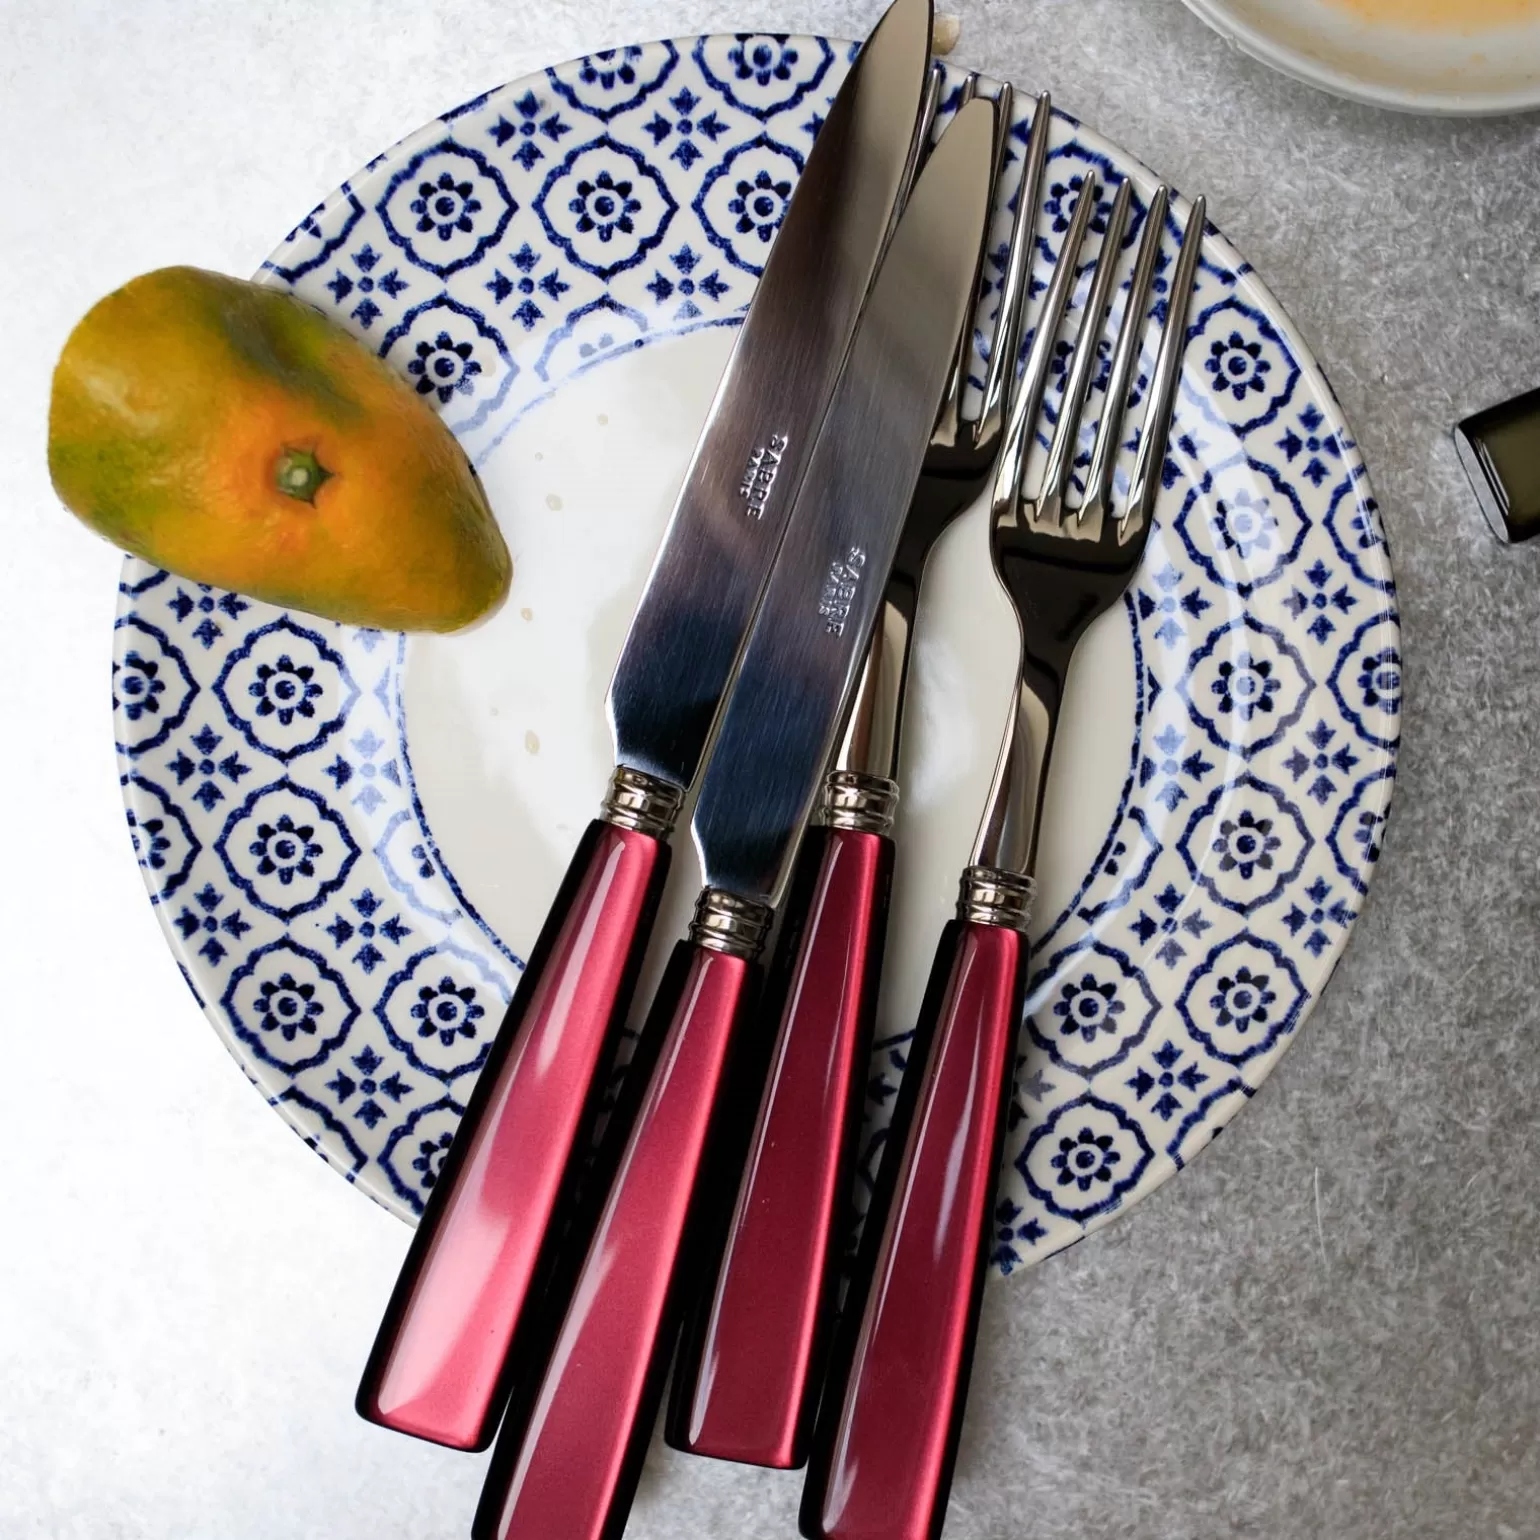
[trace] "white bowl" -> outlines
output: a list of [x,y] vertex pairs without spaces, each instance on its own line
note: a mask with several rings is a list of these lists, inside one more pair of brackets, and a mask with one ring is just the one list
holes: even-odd
[[1474,19],[1465,29],[1400,26],[1365,20],[1330,0],[1184,0],[1188,7],[1240,50],[1304,82],[1340,96],[1398,110],[1459,116],[1496,115],[1540,108],[1540,16],[1503,26],[1481,26],[1478,5],[1469,7]]

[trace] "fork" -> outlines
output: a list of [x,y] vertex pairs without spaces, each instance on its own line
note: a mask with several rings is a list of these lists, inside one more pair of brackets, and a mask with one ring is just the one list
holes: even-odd
[[[1038,325],[993,480],[991,544],[995,570],[1018,616],[1021,647],[1013,708],[971,863],[962,874],[956,918],[943,930],[911,1049],[818,1416],[800,1516],[801,1533],[812,1540],[938,1540],[943,1526],[965,1403],[991,1237],[990,1218],[1023,1003],[1038,832],[1051,750],[1071,657],[1088,626],[1123,594],[1142,557],[1158,500],[1205,217],[1203,198],[1190,209],[1171,287],[1124,512],[1114,513],[1115,473],[1128,390],[1170,198],[1163,185],[1151,201],[1113,354],[1106,397],[1078,508],[1068,508],[1080,423],[1092,380],[1132,199],[1126,179],[1117,190],[1069,367],[1039,491],[1030,497],[1023,487],[1057,330],[1048,316]],[[1054,278],[1071,275],[1100,192],[1089,175],[1079,195]]]
[[[1023,169],[978,417],[964,417],[963,400],[974,343],[974,314],[962,327],[949,381],[910,507],[861,686],[835,767],[825,782],[820,822],[804,841],[777,964],[761,1013],[760,1036],[771,1048],[770,1066],[718,1268],[706,1277],[684,1331],[666,1426],[667,1442],[689,1452],[785,1469],[805,1462],[838,1284],[839,1243],[846,1226],[894,858],[890,832],[897,799],[902,704],[919,589],[928,554],[945,527],[987,489],[1005,433],[1008,389],[1014,379],[1052,111],[1047,94],[1038,99]],[[998,185],[1013,115],[1011,87],[1002,85],[996,102],[993,185]],[[1053,332],[1068,299],[1069,284],[1061,280],[1044,306]],[[977,94],[978,77],[971,73],[959,88],[958,111]]]

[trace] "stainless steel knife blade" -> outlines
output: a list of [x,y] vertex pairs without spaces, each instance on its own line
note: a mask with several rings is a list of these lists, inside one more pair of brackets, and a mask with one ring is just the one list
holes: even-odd
[[932,0],[895,0],[864,45],[816,140],[770,254],[690,464],[614,674],[606,704],[619,763],[684,788],[690,786],[781,539],[871,283],[903,183],[928,72]]
[[786,542],[765,591],[703,780],[691,827],[708,887],[774,907],[785,881],[791,853],[811,807],[850,693],[859,673],[974,285],[991,192],[993,106],[979,99],[961,110],[926,163],[883,261],[794,509]]

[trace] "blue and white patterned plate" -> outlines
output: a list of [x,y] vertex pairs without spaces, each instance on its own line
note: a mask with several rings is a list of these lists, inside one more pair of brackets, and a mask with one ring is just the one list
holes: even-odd
[[[409,1221],[419,1212],[567,856],[602,792],[610,762],[601,701],[628,618],[737,323],[851,46],[810,37],[712,36],[617,49],[534,75],[447,113],[367,167],[301,222],[263,269],[354,329],[433,401],[476,460],[517,562],[509,604],[471,634],[407,639],[288,613],[127,561],[117,623],[114,694],[127,816],[153,904],[196,998],[239,1063],[290,1125],[362,1190]],[[1400,689],[1398,625],[1384,539],[1356,448],[1324,379],[1275,302],[1227,242],[1209,232],[1158,525],[1133,592],[1085,641],[1050,789],[1037,952],[1000,1204],[997,1259],[1004,1272],[1046,1257],[1126,1208],[1183,1166],[1252,1095],[1298,1029],[1344,947],[1378,855],[1394,771]],[[983,509],[955,524],[936,553],[922,609],[893,919],[864,1162],[871,1171],[935,936],[951,904],[1006,712],[1014,625],[988,571]],[[1068,118],[1058,120],[1040,223],[1037,280],[1051,268],[1069,195],[1087,169],[1134,178],[1140,215],[1154,180],[1141,165]],[[682,841],[663,940],[674,935],[697,878]]]

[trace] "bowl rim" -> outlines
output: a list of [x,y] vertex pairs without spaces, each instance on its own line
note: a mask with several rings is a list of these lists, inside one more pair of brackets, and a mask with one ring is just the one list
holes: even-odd
[[1286,75],[1321,90],[1346,99],[1396,111],[1451,117],[1487,117],[1517,114],[1540,109],[1540,79],[1525,89],[1505,93],[1413,90],[1384,85],[1327,64],[1282,43],[1262,29],[1236,15],[1228,0],[1184,0],[1186,7],[1239,50]]

